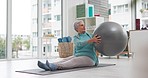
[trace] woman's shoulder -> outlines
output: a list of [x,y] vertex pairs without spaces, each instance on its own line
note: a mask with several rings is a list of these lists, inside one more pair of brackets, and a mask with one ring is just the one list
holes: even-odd
[[[91,37],[92,37],[93,34],[91,33],[85,32],[85,34]],[[79,34],[77,34],[72,37],[74,38],[79,38]]]
[[74,40],[76,38],[79,38],[79,35],[77,34],[73,36]]
[[92,33],[90,33],[86,32],[86,34],[92,35]]

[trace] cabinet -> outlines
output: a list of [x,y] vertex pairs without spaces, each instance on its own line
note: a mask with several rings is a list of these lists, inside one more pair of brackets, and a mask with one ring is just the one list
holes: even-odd
[[93,17],[94,15],[94,5],[88,4],[89,3],[86,3],[82,4],[76,5],[76,15],[77,13],[76,18],[87,17]]
[[85,24],[86,28],[86,31],[89,33],[93,33],[93,32],[100,24],[104,22],[104,17],[80,17],[82,18],[77,18],[77,20],[83,20]]

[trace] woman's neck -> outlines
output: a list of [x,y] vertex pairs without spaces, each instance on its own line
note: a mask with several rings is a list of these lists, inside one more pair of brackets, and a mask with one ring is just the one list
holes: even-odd
[[84,30],[83,32],[79,32],[78,34],[84,34],[85,32]]

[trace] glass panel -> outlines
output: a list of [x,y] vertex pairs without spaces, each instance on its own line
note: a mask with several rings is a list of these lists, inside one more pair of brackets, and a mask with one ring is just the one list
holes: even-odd
[[146,0],[139,0],[138,2],[137,0],[137,5],[142,5],[138,7],[137,6],[136,19],[136,28],[142,30],[147,30],[148,28],[148,1]]
[[37,0],[13,0],[12,3],[12,47],[13,53],[12,58],[28,58],[37,57]]
[[111,9],[111,14],[109,16],[109,21],[112,21],[117,23],[121,25],[122,27],[123,25],[123,28],[127,31],[132,30],[132,24],[131,20],[132,22],[131,15],[131,9],[133,9],[129,6],[131,6],[131,0],[126,0],[120,1],[122,0],[108,0],[108,4],[112,6],[108,7],[109,9],[110,11]]
[[31,48],[30,51],[32,52],[32,56],[35,57],[37,57],[38,52],[37,54],[38,48],[37,50],[38,44],[37,45],[38,37],[38,33],[37,28],[38,30],[37,25],[37,6],[38,8],[37,4],[37,0],[31,0],[31,30],[30,43],[31,46],[29,47]]
[[0,5],[0,23],[1,21],[0,26],[0,59],[5,59],[6,57],[6,13],[7,15],[6,11],[7,7],[6,9],[6,0],[1,0]]
[[51,57],[58,56],[57,47],[58,45],[57,38],[61,37],[61,0],[43,0],[42,3],[42,37],[43,35],[42,40],[42,56],[48,58],[46,57]]

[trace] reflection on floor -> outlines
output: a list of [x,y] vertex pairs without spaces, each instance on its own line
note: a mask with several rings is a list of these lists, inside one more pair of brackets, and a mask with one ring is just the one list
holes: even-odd
[[[22,78],[20,77],[27,78],[131,78],[131,74],[132,76],[130,69],[131,71],[132,62],[132,58],[122,57],[119,59],[113,57],[111,58],[105,57],[101,57],[100,60],[101,63],[113,63],[117,64],[114,66],[104,67],[102,68],[90,69],[75,71],[63,73],[50,75],[43,76],[39,75],[28,74],[16,72],[14,71],[19,70],[34,69],[38,69],[37,65],[37,61],[39,60],[45,62],[46,59],[38,59],[22,60],[5,61],[0,61],[0,74],[1,74],[0,78]],[[53,59],[49,59],[50,62],[61,60],[60,58],[55,59],[55,58]]]

